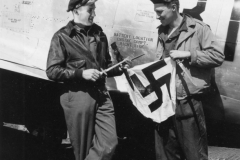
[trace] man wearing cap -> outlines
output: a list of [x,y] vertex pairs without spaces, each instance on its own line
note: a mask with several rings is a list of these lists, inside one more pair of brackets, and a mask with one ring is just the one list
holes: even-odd
[[[48,56],[47,65],[47,76],[52,80],[64,83],[64,89],[62,95],[61,93],[60,101],[63,108],[68,131],[76,160],[110,160],[118,143],[117,138],[113,105],[108,92],[105,86],[105,79],[100,71],[101,69],[105,69],[111,65],[111,58],[108,51],[108,46],[107,39],[100,26],[93,23],[93,20],[95,16],[95,4],[96,0],[70,0],[67,11],[72,11],[74,19],[65,26],[55,33],[52,39]],[[121,68],[117,67],[107,72],[108,76],[114,76],[123,74]]]
[[210,27],[202,22],[191,17],[191,16],[179,13],[179,0],[151,0],[154,4],[154,9],[161,24],[158,28],[158,41],[157,54],[162,54],[161,58],[171,57],[173,59],[183,64],[182,69],[179,64],[177,67],[176,83],[177,95],[177,103],[175,115],[164,122],[160,124],[156,125],[155,136],[156,159],[161,160],[185,160],[208,160],[208,152],[206,126],[202,105],[203,100],[209,89],[212,69],[221,65],[224,60],[224,54],[215,40],[214,36],[210,29]]

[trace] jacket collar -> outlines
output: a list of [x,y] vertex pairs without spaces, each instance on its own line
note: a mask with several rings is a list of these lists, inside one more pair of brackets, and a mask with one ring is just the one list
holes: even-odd
[[[186,21],[185,19],[186,23],[185,21],[187,28],[187,30],[182,31],[180,35],[176,45],[176,49],[178,49],[179,45],[190,36],[194,33],[196,32],[196,23],[194,19],[195,18],[193,18],[189,15],[185,14],[181,14],[181,15],[186,17]],[[161,33],[166,34],[166,31],[164,29],[165,27],[161,25],[159,26],[158,27],[158,31],[159,37]],[[159,40],[161,40],[160,38]]]
[[186,18],[187,32],[183,32],[181,33],[177,42],[176,49],[177,49],[180,44],[190,36],[194,33],[196,32],[196,23],[192,17],[186,14],[185,13]]
[[[185,25],[185,23],[186,19],[188,19],[185,17],[192,17],[186,14],[181,13],[180,15],[184,18],[183,19],[184,22],[181,22],[180,26],[180,30],[185,30],[185,26],[184,27],[183,24]],[[166,30],[170,27],[168,26],[162,26],[161,24],[156,28],[162,31],[162,30]],[[187,26],[187,25],[186,24],[186,26]]]
[[73,20],[71,21],[67,22],[69,23],[62,29],[64,30],[66,35],[70,36],[73,31],[74,29],[75,31],[74,24]]
[[[180,25],[179,24],[179,28],[169,37],[172,37],[178,35],[182,32],[185,31],[186,33],[188,29],[186,21],[187,17],[185,15],[181,15],[183,16],[183,19]],[[168,35],[169,30],[169,26],[164,26],[160,25],[158,28],[159,29],[158,34],[159,32],[160,39],[161,37],[163,41],[165,41],[169,38]],[[175,32],[177,31],[178,33]]]
[[186,20],[187,26],[188,27],[194,28],[196,24],[196,21],[195,23],[194,18],[187,14],[181,14],[186,16]]
[[[71,22],[70,20],[66,26],[62,28],[65,32],[65,34],[69,36],[75,32],[77,31],[75,30],[81,30],[79,31],[83,30],[84,32],[84,29],[79,27],[75,25],[73,20],[71,20]],[[99,34],[99,32],[103,32],[102,31],[101,27],[100,27],[94,23],[89,30],[89,32],[93,32],[97,34]]]

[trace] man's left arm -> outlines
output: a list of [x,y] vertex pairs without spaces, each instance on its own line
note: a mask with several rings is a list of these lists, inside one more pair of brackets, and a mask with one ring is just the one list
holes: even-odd
[[212,32],[210,28],[206,25],[205,25],[198,29],[197,33],[198,38],[198,42],[190,42],[193,43],[199,43],[200,47],[201,48],[193,48],[188,51],[184,51],[174,50],[170,51],[170,57],[172,57],[174,59],[181,58],[185,59],[186,58],[191,58],[190,65],[198,67],[207,68],[211,68],[220,66],[223,62],[225,57],[222,50],[219,45],[215,40],[215,37]]
[[190,64],[198,67],[209,68],[217,67],[221,65],[223,62],[225,57],[223,52],[219,44],[215,39],[215,37],[212,32],[208,25],[204,25],[202,28],[197,31],[199,42],[201,49],[197,50],[191,50],[191,60]]

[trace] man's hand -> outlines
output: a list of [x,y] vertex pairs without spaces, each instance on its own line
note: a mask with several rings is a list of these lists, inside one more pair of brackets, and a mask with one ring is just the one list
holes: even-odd
[[122,69],[126,69],[126,70],[130,68],[132,65],[132,61],[128,60],[126,60],[125,63],[121,64],[120,67]]
[[99,71],[95,69],[86,69],[88,70],[84,70],[82,73],[82,77],[86,80],[89,80],[94,82],[100,78],[101,76],[101,75],[100,71]]
[[175,60],[176,59],[181,59],[179,58],[183,59],[188,58],[192,55],[191,54],[189,51],[183,51],[175,50],[171,50],[169,53],[171,58]]

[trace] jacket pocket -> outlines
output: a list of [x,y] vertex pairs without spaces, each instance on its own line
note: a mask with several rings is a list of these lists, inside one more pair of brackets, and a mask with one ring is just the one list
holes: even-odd
[[82,68],[86,66],[86,61],[84,60],[79,60],[77,61],[68,62],[68,64],[67,62],[68,68],[73,69],[78,69]]

